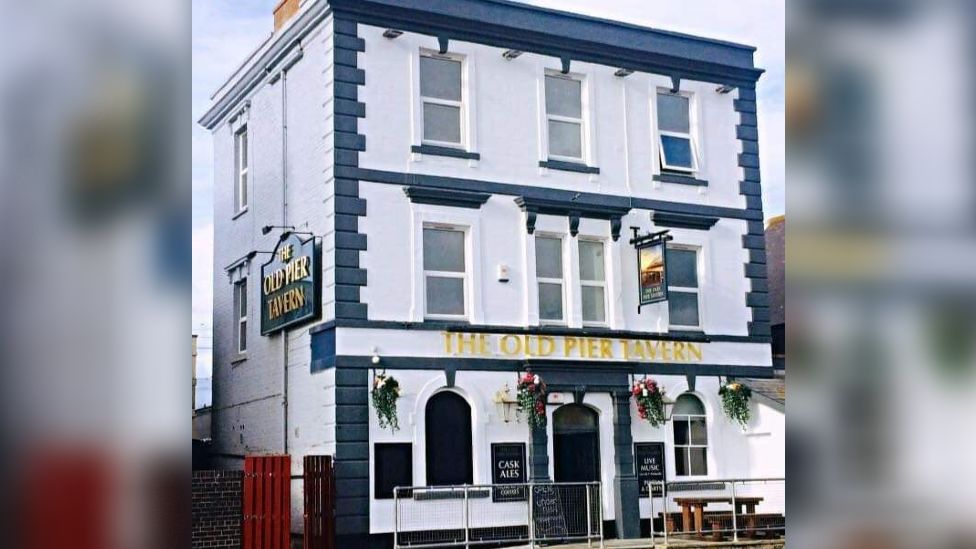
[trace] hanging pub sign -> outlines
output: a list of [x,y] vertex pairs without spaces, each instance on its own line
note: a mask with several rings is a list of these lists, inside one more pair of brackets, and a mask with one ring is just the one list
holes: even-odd
[[666,231],[640,236],[636,227],[632,227],[635,236],[630,242],[637,249],[638,267],[638,282],[639,296],[638,313],[642,306],[667,300],[666,259],[666,244],[671,238]]
[[261,271],[261,334],[265,335],[282,330],[287,327],[318,318],[321,310],[320,292],[321,250],[313,237],[303,241],[296,233],[286,233],[279,242],[270,261],[264,264]]
[[[634,443],[634,449],[636,476],[638,480],[640,497],[649,497],[650,482],[660,482],[665,480],[665,447],[663,442],[653,442],[649,443]],[[658,497],[662,495],[663,486],[656,483],[653,487],[654,496]]]

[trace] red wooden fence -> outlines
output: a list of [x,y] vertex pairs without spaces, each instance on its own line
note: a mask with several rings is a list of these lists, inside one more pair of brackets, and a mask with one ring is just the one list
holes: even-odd
[[334,518],[335,496],[335,483],[332,456],[314,456],[310,455],[304,457],[304,549],[335,549],[335,525]]
[[291,459],[287,454],[277,456],[246,456],[244,467],[243,506],[243,549],[290,549],[290,516],[291,504],[290,485]]

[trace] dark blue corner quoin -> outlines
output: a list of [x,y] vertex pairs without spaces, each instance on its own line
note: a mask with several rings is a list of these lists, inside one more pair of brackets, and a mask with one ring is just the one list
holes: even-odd
[[[366,136],[359,133],[358,121],[366,115],[366,107],[359,99],[359,87],[365,84],[366,73],[358,67],[358,53],[365,51],[365,41],[359,37],[356,22],[336,15],[334,19],[333,49],[335,98],[334,103],[334,153],[336,166],[359,167],[359,152],[364,151],[367,144]],[[336,274],[335,295],[335,318],[340,319],[367,319],[367,305],[360,301],[360,288],[366,285],[368,279],[366,271],[360,265],[359,252],[368,248],[368,236],[359,232],[359,219],[367,214],[366,201],[359,196],[359,180],[340,176],[334,178],[335,192],[335,270]]]

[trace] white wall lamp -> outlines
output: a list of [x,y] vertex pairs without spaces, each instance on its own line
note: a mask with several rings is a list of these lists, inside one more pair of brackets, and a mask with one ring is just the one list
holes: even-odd
[[495,393],[493,400],[498,407],[502,418],[505,423],[510,423],[513,418],[517,401],[512,395],[510,386],[506,383],[504,387]]
[[374,346],[371,350],[372,356],[371,360],[372,364],[377,365],[381,362],[380,356],[379,356],[377,352],[377,348]]

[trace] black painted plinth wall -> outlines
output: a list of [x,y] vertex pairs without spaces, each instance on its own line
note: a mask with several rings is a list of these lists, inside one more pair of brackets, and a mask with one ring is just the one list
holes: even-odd
[[613,482],[616,534],[619,539],[640,538],[639,489],[634,467],[633,443],[631,428],[630,390],[614,390],[611,394],[613,405],[613,427],[615,458],[614,478]]

